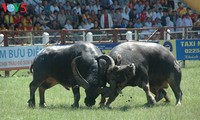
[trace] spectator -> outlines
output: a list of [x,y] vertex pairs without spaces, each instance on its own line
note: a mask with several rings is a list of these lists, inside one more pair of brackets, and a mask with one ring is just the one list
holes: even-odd
[[88,29],[90,29],[94,27],[94,24],[90,18],[89,19],[88,17],[87,22]]
[[103,10],[108,9],[110,9],[110,7],[113,3],[112,0],[101,0],[101,4],[100,4],[103,9]]
[[173,22],[175,27],[176,27],[176,22],[179,17],[179,14],[178,16],[177,11],[173,11],[172,13],[173,14],[169,16],[172,21]]
[[97,15],[96,15],[94,10],[92,10],[90,16],[90,20],[91,18],[92,22],[98,21],[98,19]]
[[139,17],[134,24],[134,28],[142,28],[143,26],[143,25],[140,20]]
[[127,28],[128,23],[127,23],[126,19],[123,18],[121,24],[120,28]]
[[65,11],[69,10],[70,12],[72,9],[72,8],[69,1],[66,1],[65,5],[62,7],[66,10]]
[[7,29],[3,23],[1,23],[0,30],[3,30],[1,31],[6,30],[7,30]]
[[50,14],[50,5],[47,0],[45,0],[43,3],[43,5],[44,9],[43,9],[48,17]]
[[145,21],[147,17],[146,12],[146,10],[143,10],[141,14],[140,12],[140,21],[143,22]]
[[[169,16],[167,17],[166,18],[166,26],[169,27],[174,27],[174,23],[171,21]],[[169,28],[170,32],[174,32],[174,28]]]
[[152,11],[152,21],[156,21],[155,20],[157,17],[157,13],[155,8],[153,6]]
[[55,12],[50,12],[50,21],[52,21],[57,20],[58,16],[58,11],[53,11]]
[[163,16],[161,18],[161,22],[162,26],[166,26],[167,22],[166,24],[166,17],[168,17],[168,15],[166,11],[163,11]]
[[[28,22],[30,23],[27,23],[27,24],[24,28],[25,31],[32,31],[33,29],[32,23]],[[31,38],[30,40],[31,36],[31,32],[25,32],[26,36],[30,37],[28,38],[26,38],[26,43],[29,44],[31,43]]]
[[64,9],[60,9],[60,11],[57,18],[58,24],[62,27],[64,27],[65,24],[67,19],[66,18],[65,10]]
[[127,5],[128,1],[129,0],[118,0],[118,4],[122,6],[123,7]]
[[144,22],[145,27],[149,27],[148,28],[152,27],[152,25],[151,18],[146,18],[145,24]]
[[5,22],[7,26],[14,23],[13,17],[9,11],[5,16]]
[[180,2],[178,2],[178,6],[177,10],[178,14],[182,17],[183,15],[187,13],[186,9],[184,8],[182,3]]
[[15,25],[17,25],[22,21],[24,17],[18,12],[17,11],[16,15],[13,16],[13,21]]
[[84,22],[86,21],[82,21],[80,25],[79,24],[78,29],[86,29],[87,31],[88,28],[86,23]]
[[73,21],[73,16],[70,10],[66,10],[66,19],[72,21]]
[[102,13],[100,20],[100,24],[101,28],[112,28],[113,26],[113,22],[111,16],[105,8],[103,15]]
[[155,20],[154,27],[162,27],[161,20],[162,19],[156,18]]
[[0,16],[0,23],[5,25],[6,23],[5,19],[5,15],[4,11],[1,11]]
[[98,21],[100,21],[102,13],[102,10],[98,10],[98,14],[97,15]]
[[24,27],[22,23],[21,22],[17,25],[16,30],[19,31],[23,31],[24,29]]
[[131,21],[129,21],[127,27],[125,28],[133,28],[134,26],[133,22]]
[[44,22],[41,27],[42,30],[50,30],[49,26],[47,26],[47,22]]
[[94,22],[94,26],[90,29],[100,29],[101,27],[100,28],[99,24],[97,20],[95,21]]
[[74,29],[78,29],[78,26],[80,21],[79,20],[79,16],[77,14],[76,10],[73,10],[72,13],[72,24]]
[[129,15],[130,9],[126,6],[124,11],[122,13],[122,18],[123,18],[126,25],[127,25],[130,19]]
[[151,7],[149,3],[149,1],[145,1],[144,8],[146,10],[151,9]]
[[86,6],[86,10],[90,12],[93,10],[94,10],[94,3],[95,2],[91,1],[90,0],[89,5]]
[[53,5],[50,6],[50,10],[53,14],[54,12],[55,11],[59,12],[60,10],[56,1],[55,3],[54,1]]
[[113,4],[110,6],[110,9],[117,10],[115,9],[120,9],[121,8],[120,5],[119,5],[117,0],[114,0]]
[[113,17],[113,27],[116,28],[120,28],[121,27],[122,19],[122,15],[119,9],[114,10],[117,11],[114,13],[116,13]]
[[156,15],[156,18],[161,19],[163,15],[163,9],[161,8],[160,7]]
[[[178,27],[183,27],[183,20],[179,14],[176,20],[175,26]],[[178,32],[183,30],[183,28],[176,28],[177,33]]]
[[72,9],[75,10],[77,15],[82,15],[81,8],[79,3],[77,3],[77,5]]
[[[189,14],[186,14],[183,18],[183,26],[189,26],[193,26],[193,23],[191,18],[190,18]],[[187,29],[190,30],[191,30],[192,27],[190,28]]]
[[36,15],[39,15],[44,9],[43,4],[42,6],[42,1],[41,1],[39,2],[38,2],[35,8]]
[[23,26],[26,27],[28,24],[29,22],[32,26],[33,22],[29,14],[26,14],[22,21]]
[[61,28],[57,21],[55,20],[53,21],[52,22],[50,28],[53,30],[60,30]]
[[73,29],[73,27],[70,20],[68,19],[66,22],[65,26],[64,24],[64,29],[71,30]]
[[136,13],[139,14],[141,14],[144,9],[144,6],[141,1],[137,1],[134,7],[136,9]]
[[45,22],[50,22],[50,18],[47,17],[45,11],[43,9],[42,11],[39,17],[40,17],[40,24],[43,24]]
[[159,0],[158,0],[155,2],[157,3],[152,6],[154,7],[156,12],[159,11],[159,8],[162,8],[162,5],[161,5]]
[[87,5],[83,4],[81,6],[81,14],[79,15],[86,14],[84,13],[88,10],[86,10],[86,6]]
[[100,0],[96,0],[94,7],[95,14],[98,14],[98,12],[101,8],[99,1]]
[[87,11],[83,14],[82,15],[82,20],[86,22],[88,21],[86,20],[90,18],[89,11]]
[[136,13],[136,9],[132,9],[129,13],[129,15],[130,21],[134,22],[135,20],[139,18],[139,14]]
[[152,18],[153,14],[152,15],[152,10],[149,8],[146,13],[146,15],[147,17]]

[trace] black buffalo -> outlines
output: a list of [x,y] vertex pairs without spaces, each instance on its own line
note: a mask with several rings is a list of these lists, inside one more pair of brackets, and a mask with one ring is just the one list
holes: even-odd
[[[154,43],[132,42],[125,42],[115,47],[110,51],[109,56],[107,55],[102,56],[98,59],[103,59],[107,61],[108,65],[107,74],[107,78],[111,85],[112,92],[110,93],[110,97],[106,104],[109,106],[115,99],[118,95],[119,91],[121,91],[124,87],[129,86],[137,86],[141,87],[145,91],[147,100],[147,105],[152,105],[154,104],[163,98],[165,98],[166,102],[170,102],[166,92],[163,88],[167,88],[169,84],[173,91],[176,98],[176,105],[180,105],[182,98],[182,92],[180,87],[181,79],[181,71],[180,67],[171,52],[161,45]],[[123,72],[119,72],[114,68],[121,66],[127,65],[132,63],[132,69],[126,67],[121,70]],[[155,94],[155,98],[151,93]]]
[[30,88],[30,98],[28,102],[29,107],[35,107],[35,91],[39,86],[40,107],[45,107],[45,90],[59,83],[65,88],[69,90],[69,87],[71,87],[74,95],[74,103],[71,105],[74,107],[79,107],[79,98],[80,100],[79,86],[82,86],[85,90],[86,94],[85,103],[87,106],[91,106],[95,104],[95,100],[100,93],[100,87],[106,86],[106,81],[104,81],[104,74],[100,75],[96,58],[102,55],[102,52],[94,45],[90,43],[85,42],[81,42],[73,45],[63,46],[54,46],[48,47],[39,53],[39,54],[34,60],[32,65],[30,69],[33,73],[33,79],[29,86]]

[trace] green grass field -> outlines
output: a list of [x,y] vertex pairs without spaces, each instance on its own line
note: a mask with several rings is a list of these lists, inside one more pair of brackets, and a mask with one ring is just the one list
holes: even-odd
[[[183,73],[181,86],[183,93],[183,97],[182,106],[175,107],[175,98],[170,88],[167,89],[167,91],[171,100],[171,103],[167,104],[162,101],[158,102],[155,106],[148,108],[143,106],[144,103],[146,103],[146,99],[145,94],[143,90],[137,87],[128,87],[123,90],[123,94],[119,96],[112,104],[113,109],[100,109],[98,103],[100,99],[99,96],[97,100],[96,105],[91,108],[85,107],[84,102],[85,95],[83,89],[81,89],[81,93],[80,108],[76,109],[71,108],[71,104],[73,103],[73,98],[72,91],[66,91],[62,86],[58,85],[46,91],[46,100],[48,107],[43,109],[39,108],[38,105],[39,100],[38,91],[36,93],[36,109],[31,109],[27,107],[27,102],[29,98],[29,84],[32,79],[32,75],[27,73],[29,70],[24,70],[19,72],[12,77],[4,78],[0,77],[0,120],[146,120],[144,119],[151,120],[200,120],[200,61],[186,61],[186,68],[182,68],[182,73]],[[3,74],[2,70],[0,73]]]

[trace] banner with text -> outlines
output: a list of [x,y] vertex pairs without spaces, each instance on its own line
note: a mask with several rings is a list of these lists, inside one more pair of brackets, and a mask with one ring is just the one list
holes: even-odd
[[0,70],[11,70],[16,69],[29,68],[29,67],[31,64],[36,55],[46,46],[16,46],[14,47],[0,47]]
[[164,46],[171,51],[177,60],[200,60],[200,40],[184,40],[180,39],[182,40],[160,40],[159,43],[160,44]]

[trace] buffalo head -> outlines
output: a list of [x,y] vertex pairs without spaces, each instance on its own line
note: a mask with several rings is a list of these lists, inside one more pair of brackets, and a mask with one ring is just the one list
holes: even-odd
[[[121,91],[125,86],[129,79],[135,76],[136,67],[135,67],[134,63],[129,64],[125,65],[116,65],[114,60],[113,59],[113,58],[108,55],[104,55],[100,56],[97,60],[98,62],[100,59],[104,59],[106,62],[106,75],[107,79],[110,84],[111,91],[110,91],[111,93],[110,94],[112,94],[116,92],[117,91],[118,93],[121,92]],[[120,61],[121,60],[116,61],[119,63]],[[109,96],[111,95],[107,95]]]
[[[89,72],[85,78],[83,77],[79,71],[78,66],[77,68],[77,63],[78,61],[81,62],[82,56],[78,56],[73,59],[71,65],[72,67],[72,71],[74,79],[77,81],[78,86],[82,86],[85,89],[86,97],[84,101],[86,105],[87,106],[91,106],[95,104],[95,100],[102,92],[103,87],[102,89],[101,87],[105,86],[106,83],[102,80],[103,78],[104,77],[100,75],[98,71],[99,71],[97,63],[97,62],[94,58],[94,62],[91,62],[91,64],[89,68],[88,69]],[[81,64],[83,64],[82,62]]]

